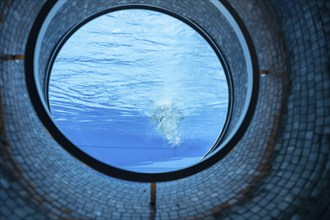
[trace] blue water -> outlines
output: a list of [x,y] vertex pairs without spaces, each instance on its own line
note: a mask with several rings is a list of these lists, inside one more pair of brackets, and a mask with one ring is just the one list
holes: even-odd
[[93,157],[110,165],[137,172],[164,172],[179,169],[197,163],[206,152],[211,148],[221,132],[227,114],[228,102],[228,89],[226,79],[221,64],[213,50],[199,34],[186,24],[172,17],[155,11],[131,9],[106,14],[91,21],[78,30],[64,45],[57,57],[51,73],[49,87],[49,101],[53,119],[62,132],[78,147]]

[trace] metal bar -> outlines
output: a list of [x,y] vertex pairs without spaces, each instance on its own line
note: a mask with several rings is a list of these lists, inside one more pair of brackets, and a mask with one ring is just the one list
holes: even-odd
[[258,71],[260,72],[258,73],[266,75],[269,74],[269,70],[262,69]]
[[150,205],[154,206],[156,203],[156,183],[154,182],[153,181],[150,185]]
[[0,60],[5,61],[11,61],[20,60],[24,60],[25,56],[22,54],[10,55],[6,54],[8,55],[0,55]]

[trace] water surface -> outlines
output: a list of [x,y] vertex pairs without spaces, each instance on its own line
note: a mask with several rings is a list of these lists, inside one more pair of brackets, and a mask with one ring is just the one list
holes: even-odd
[[78,147],[93,157],[110,165],[137,172],[163,172],[179,169],[196,163],[211,148],[221,132],[227,114],[228,102],[228,87],[221,63],[212,49],[205,39],[189,26],[175,18],[161,13],[148,10],[131,9],[113,12],[99,17],[91,21],[78,30],[65,44],[56,58],[50,77],[49,90],[49,101],[53,119],[62,132]]

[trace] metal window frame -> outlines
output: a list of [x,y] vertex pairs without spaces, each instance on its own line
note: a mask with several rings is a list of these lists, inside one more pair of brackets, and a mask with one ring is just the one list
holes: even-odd
[[[231,75],[225,59],[220,50],[211,37],[200,27],[192,21],[180,15],[166,9],[150,5],[142,4],[129,4],[106,9],[91,16],[82,21],[66,32],[52,52],[52,55],[49,60],[46,78],[45,88],[41,89],[36,76],[38,72],[36,66],[38,58],[38,51],[40,48],[39,42],[45,32],[43,29],[51,19],[64,1],[48,0],[38,15],[30,32],[25,51],[25,69],[26,83],[31,101],[38,116],[54,139],[68,152],[92,168],[109,176],[125,180],[141,182],[158,182],[174,180],[186,177],[197,173],[213,165],[227,155],[235,146],[244,134],[248,127],[253,116],[257,101],[259,85],[259,70],[257,58],[253,43],[248,31],[243,22],[235,11],[226,0],[219,1],[211,0],[218,8],[221,3],[221,10],[225,10],[235,21],[244,38],[248,55],[251,60],[251,67],[252,75],[250,81],[251,90],[249,96],[250,100],[245,107],[245,115],[242,116],[241,123],[237,125],[235,133],[224,143],[222,138],[230,122],[232,110],[232,104],[234,99]],[[187,24],[204,37],[218,57],[224,69],[227,79],[229,91],[229,105],[226,122],[215,144],[204,158],[198,163],[189,167],[169,172],[155,173],[141,173],[120,169],[101,162],[90,156],[73,144],[57,127],[51,118],[48,101],[48,86],[50,73],[54,61],[61,48],[73,33],[89,21],[104,14],[123,9],[145,9],[152,10],[167,14],[180,20]]]

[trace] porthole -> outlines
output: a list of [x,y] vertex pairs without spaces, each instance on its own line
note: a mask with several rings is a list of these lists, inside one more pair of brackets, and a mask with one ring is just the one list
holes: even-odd
[[228,85],[225,73],[218,56],[205,38],[187,24],[178,19],[160,12],[144,9],[126,9],[105,14],[91,20],[73,32],[60,47],[49,74],[48,93],[48,100],[52,118],[59,129],[71,142],[83,151],[101,162],[123,169],[138,172],[158,173],[181,169],[198,163],[217,141],[227,118],[228,100]]
[[[26,72],[26,81],[32,103],[39,117],[51,135],[61,146],[75,157],[98,171],[111,176],[127,180],[150,182],[173,180],[191,175],[209,167],[227,155],[235,146],[246,130],[253,115],[258,93],[258,66],[252,42],[242,22],[227,2],[209,1],[210,6],[219,12],[219,27],[223,24],[223,36],[216,34],[218,30],[211,27],[214,23],[199,18],[197,14],[190,11],[199,9],[195,5],[186,9],[183,5],[176,7],[172,4],[165,5],[151,0],[151,4],[127,3],[119,3],[115,5],[91,5],[60,1],[48,1],[35,21],[27,43],[25,68]],[[82,16],[64,18],[67,10],[83,11]]]

